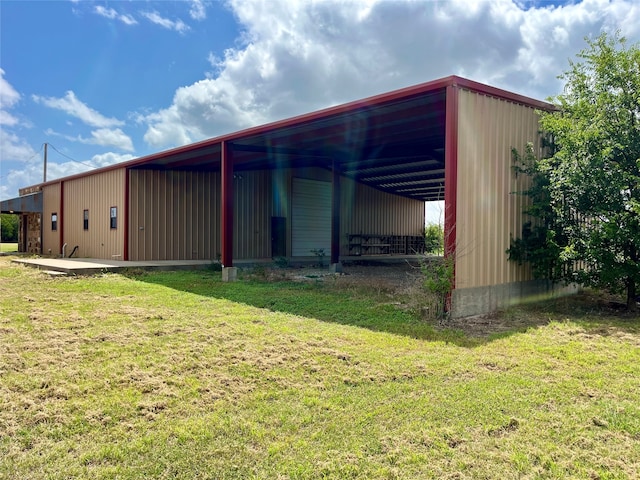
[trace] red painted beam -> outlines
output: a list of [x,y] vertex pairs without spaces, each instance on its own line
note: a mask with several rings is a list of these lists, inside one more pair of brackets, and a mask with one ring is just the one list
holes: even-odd
[[124,226],[123,237],[124,237],[123,258],[124,262],[129,260],[129,224],[130,214],[129,216],[130,202],[129,196],[130,188],[130,169],[125,169],[124,197],[123,228]]
[[[62,247],[64,244],[64,219],[65,215],[64,208],[64,181],[60,181],[60,186],[59,195],[60,193],[59,206],[58,224],[59,234],[59,250],[58,254],[62,252]],[[42,238],[41,240],[41,246],[42,244]],[[44,222],[44,218],[42,221]]]
[[234,194],[233,189],[233,156],[232,147],[229,142],[224,141],[221,145],[221,262],[224,267],[229,267],[233,266],[233,216],[234,212],[233,201]]
[[[445,133],[445,226],[444,230],[445,242],[445,258],[451,258],[455,263],[456,249],[456,234],[457,182],[458,126],[458,88],[455,84],[447,87],[446,102]],[[455,288],[455,270],[452,284],[452,288]]]

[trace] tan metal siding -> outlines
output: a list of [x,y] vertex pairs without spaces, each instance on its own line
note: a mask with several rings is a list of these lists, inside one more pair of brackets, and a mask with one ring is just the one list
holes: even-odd
[[219,174],[212,172],[161,171],[151,170],[130,170],[130,178],[129,255],[131,260],[214,259],[220,249],[216,226],[219,222]]
[[[42,253],[45,255],[58,255],[61,251],[61,246],[59,241],[60,237],[60,221],[62,213],[60,210],[60,183],[45,185],[42,190],[43,194],[42,236]],[[58,213],[58,231],[51,231],[51,217],[52,213]]]
[[[75,256],[84,257],[110,259],[121,259],[124,252],[124,205],[124,181],[125,169],[119,169],[66,181],[63,190],[64,200],[63,225],[64,231],[63,242],[67,243],[66,254],[70,254],[75,245],[79,247]],[[117,207],[117,228],[110,229],[110,207]],[[83,230],[83,212],[86,208],[89,212],[89,219],[88,230]]]
[[412,235],[410,236],[424,235],[425,213],[425,202],[390,194],[355,182],[346,178],[341,178],[341,255],[349,255],[347,235],[351,234]]
[[273,209],[273,203],[271,171],[238,172],[234,181],[234,235],[233,256],[237,259],[252,259],[269,258],[271,254],[271,217]]
[[[199,172],[132,170],[130,174],[130,246],[129,255],[131,260],[199,259],[215,259],[220,252],[220,175],[216,172]],[[234,259],[257,259],[271,257],[271,216],[283,216],[287,218],[287,254],[291,256],[291,186],[293,177],[330,180],[330,172],[319,169],[291,169],[277,172],[265,171],[237,172],[234,181]],[[341,182],[342,186],[341,254],[348,254],[347,233],[363,233],[396,235],[422,235],[424,227],[424,203],[385,193],[343,178]]]
[[[341,177],[341,211],[340,234],[340,255],[349,255],[348,240],[348,235],[360,233],[395,235],[424,235],[425,207],[424,202],[393,195],[358,183],[346,177]],[[331,181],[331,171],[317,168],[288,169],[280,173],[274,173],[274,216],[287,216],[287,255],[291,255],[292,236],[291,223],[291,203],[292,193],[291,189],[293,177],[325,181]]]
[[[130,260],[203,259],[216,259],[221,250],[220,237],[220,174],[215,172],[157,171],[145,170],[131,170],[130,175]],[[272,208],[271,173],[267,171],[237,172],[234,181],[234,258],[239,259],[265,258],[270,256],[270,220]]]
[[511,193],[524,190],[526,179],[521,174],[518,178],[513,174],[511,150],[513,146],[522,152],[529,141],[538,147],[538,116],[533,108],[465,90],[459,91],[458,140],[458,169],[456,227],[456,288],[467,288],[508,283],[531,279],[529,270],[508,261],[505,251],[509,248],[510,235],[520,236],[523,219],[524,196]]

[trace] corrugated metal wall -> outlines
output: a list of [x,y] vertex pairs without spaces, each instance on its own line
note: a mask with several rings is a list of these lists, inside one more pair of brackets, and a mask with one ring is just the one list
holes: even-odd
[[347,234],[408,235],[416,236],[424,235],[425,213],[425,203],[420,201],[390,194],[343,178],[341,182],[341,255],[349,255]]
[[[124,212],[125,202],[124,191],[125,169],[118,169],[65,181],[63,189],[64,201],[63,224],[64,232],[63,242],[67,243],[66,254],[70,254],[75,245],[79,247],[75,257],[85,257],[109,259],[113,258],[122,260],[124,252]],[[110,207],[117,207],[117,228],[111,228],[110,219]],[[83,210],[88,210],[88,230],[83,229]]]
[[539,138],[538,116],[532,108],[465,90],[459,91],[458,138],[458,170],[456,228],[456,288],[468,288],[530,280],[530,271],[509,261],[505,252],[509,247],[510,235],[517,236],[521,235],[525,197],[512,193],[525,190],[527,178],[522,175],[516,177],[512,168],[512,146],[522,152],[528,142],[533,142],[537,150]]
[[[60,207],[60,183],[43,186],[43,204],[42,227],[42,254],[47,255],[49,254],[54,255],[60,254],[61,250],[59,230],[60,228],[60,217],[63,212],[59,211]],[[52,213],[58,213],[58,231],[52,231],[51,226],[51,217]]]
[[234,181],[234,236],[233,257],[239,259],[255,259],[271,257],[271,218],[273,210],[272,171],[255,171],[245,172],[238,172]]
[[[130,249],[129,256],[131,260],[214,259],[220,254],[220,173],[214,172],[131,170],[130,175]],[[271,182],[271,172],[267,171],[237,172],[234,181],[234,258],[239,259],[270,257],[270,222],[272,207]]]
[[[218,172],[205,172],[130,170],[130,177],[129,260],[215,259],[220,251],[220,176]],[[266,171],[238,172],[234,181],[234,259],[270,258],[271,254],[271,216],[287,216],[288,237],[291,238],[291,188],[293,176],[330,180],[330,172],[319,169],[300,169],[274,172]],[[343,178],[342,191],[341,254],[348,254],[347,233],[361,233],[400,235],[421,235],[424,225],[424,203],[388,194]],[[287,244],[288,255],[292,255],[290,240]],[[73,227],[82,229],[82,224]]]
[[[389,194],[356,182],[345,177],[341,177],[341,198],[340,255],[349,255],[348,235],[362,233],[367,234],[390,235],[424,235],[425,209],[424,202]],[[305,168],[307,169],[286,170],[274,174],[274,215],[287,217],[288,239],[292,238],[291,225],[291,189],[293,177],[319,180],[331,182],[331,174],[328,170],[317,168]],[[288,255],[291,255],[291,241],[287,246]]]
[[322,250],[326,252],[331,252],[332,190],[332,186],[330,182],[303,179],[294,177],[292,185],[292,202],[291,223],[292,227],[291,246],[291,256],[301,256],[305,257],[313,255],[313,251]]
[[153,170],[130,170],[130,177],[129,260],[213,259],[220,250],[220,241],[218,231],[220,212],[219,183],[219,174],[210,172],[163,171]]

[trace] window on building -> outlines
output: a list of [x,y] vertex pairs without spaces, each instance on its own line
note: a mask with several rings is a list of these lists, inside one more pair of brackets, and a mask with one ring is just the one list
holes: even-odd
[[83,228],[84,230],[88,230],[89,228],[89,210],[87,209],[86,208],[83,212]]
[[53,231],[57,231],[57,213],[52,213],[51,216],[51,230]]
[[117,207],[111,207],[110,210],[110,228],[112,229],[116,229],[117,227]]

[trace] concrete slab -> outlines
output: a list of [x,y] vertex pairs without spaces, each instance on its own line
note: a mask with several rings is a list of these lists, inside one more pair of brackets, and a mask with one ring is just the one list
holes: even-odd
[[[13,262],[22,264],[43,270],[63,272],[69,275],[89,275],[107,272],[116,272],[124,269],[167,270],[205,269],[211,265],[212,260],[176,260],[154,261],[125,261],[113,259],[67,258],[34,257],[14,258]],[[341,263],[361,263],[384,264],[402,263],[423,260],[426,256],[412,255],[396,255],[390,256],[382,255],[368,256],[341,257]],[[267,258],[263,259],[243,260],[235,260],[234,264],[241,268],[250,268],[259,265],[268,265],[273,264],[273,259]],[[291,258],[291,265],[310,264],[317,262],[317,258],[310,258],[308,262],[302,261],[305,259]]]
[[36,268],[43,270],[61,272],[71,275],[88,275],[97,274],[105,272],[116,272],[124,269],[165,270],[204,269],[212,263],[208,260],[179,260],[157,261],[125,261],[100,259],[68,258],[19,258],[13,260],[13,262]]

